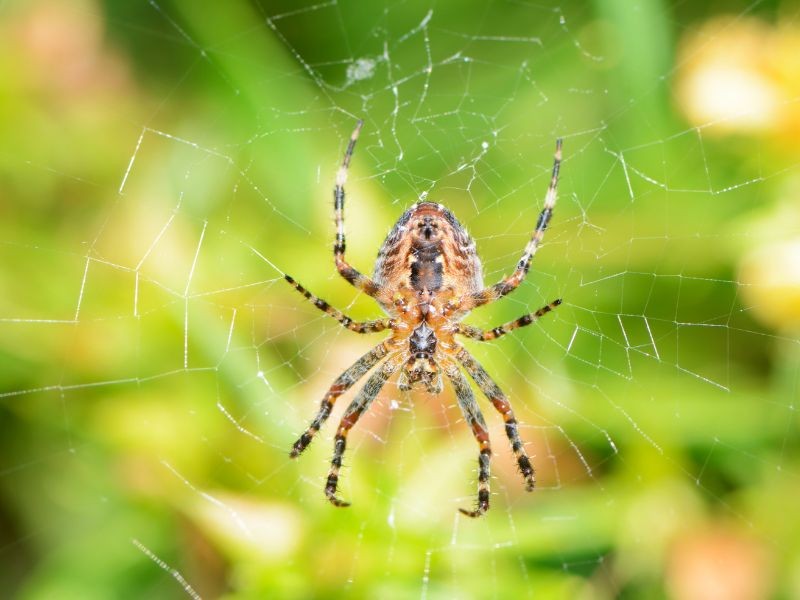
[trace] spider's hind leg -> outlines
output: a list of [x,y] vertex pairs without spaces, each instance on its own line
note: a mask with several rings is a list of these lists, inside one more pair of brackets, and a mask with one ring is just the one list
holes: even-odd
[[352,285],[370,296],[374,296],[379,290],[374,281],[351,266],[345,259],[345,250],[346,246],[344,220],[345,185],[347,178],[350,162],[363,122],[359,120],[355,129],[352,134],[340,168],[337,174],[334,190],[334,207],[336,227],[336,238],[334,246],[334,258],[337,269],[341,276]]
[[503,279],[499,282],[466,298],[461,304],[460,309],[468,311],[480,306],[493,302],[512,292],[522,283],[528,272],[532,260],[541,243],[552,216],[557,196],[557,187],[562,155],[562,141],[559,137],[556,142],[556,149],[550,183],[545,198],[544,205],[538,218],[536,226],[530,240],[529,240],[513,274]]

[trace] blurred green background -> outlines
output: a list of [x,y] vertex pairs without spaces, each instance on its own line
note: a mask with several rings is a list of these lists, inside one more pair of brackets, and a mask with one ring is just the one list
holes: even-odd
[[[327,2],[9,0],[0,7],[0,595],[23,598],[645,598],[800,598],[800,462],[797,406],[800,384],[800,18],[796,2],[572,1],[552,5],[522,2]],[[451,394],[401,396],[391,383],[351,435],[341,489],[351,508],[332,508],[322,496],[335,423],[348,395],[305,455],[291,462],[287,453],[335,377],[382,336],[356,336],[320,313],[280,279],[284,271],[355,318],[376,318],[379,309],[334,275],[331,189],[347,140],[358,118],[366,121],[351,167],[346,208],[349,259],[367,273],[389,228],[408,205],[423,197],[447,204],[476,238],[489,284],[511,271],[534,226],[549,179],[555,137],[565,138],[557,212],[526,283],[504,301],[471,314],[467,322],[489,328],[563,296],[566,303],[544,321],[488,345],[467,344],[512,399],[541,486],[525,494],[497,414],[481,399],[494,442],[492,510],[481,520],[464,519],[456,509],[474,502],[476,447]]]

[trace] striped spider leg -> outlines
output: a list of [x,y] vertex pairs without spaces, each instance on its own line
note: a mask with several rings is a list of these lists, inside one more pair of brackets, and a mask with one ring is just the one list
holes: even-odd
[[404,359],[401,354],[396,354],[390,357],[375,370],[350,404],[341,419],[335,436],[334,447],[334,452],[325,488],[325,494],[329,501],[337,507],[348,507],[351,503],[341,500],[336,494],[340,470],[345,449],[347,436],[350,430],[369,407],[387,381],[403,363]]
[[515,290],[525,278],[529,270],[531,262],[541,243],[552,216],[557,197],[557,189],[562,153],[562,141],[559,137],[556,141],[556,148],[550,183],[545,198],[544,205],[531,238],[527,244],[514,272],[497,283],[479,291],[451,306],[449,310],[464,314],[480,306],[492,303]]
[[518,432],[518,423],[510,403],[508,399],[499,387],[475,358],[471,356],[465,348],[457,345],[455,355],[457,360],[504,419],[505,431],[516,459],[519,470],[525,480],[527,491],[532,491],[535,486],[535,474],[530,460],[524,448]]
[[488,429],[483,416],[473,394],[472,390],[458,367],[449,360],[442,361],[443,368],[453,386],[460,409],[479,446],[479,458],[478,493],[477,508],[473,510],[459,509],[461,513],[471,517],[476,517],[485,513],[489,507],[489,486],[491,451]]
[[392,319],[388,318],[376,320],[360,322],[354,321],[349,317],[309,291],[287,274],[284,275],[285,280],[295,289],[311,302],[318,308],[338,321],[346,328],[360,334],[379,332],[391,327],[393,323]]
[[361,357],[340,375],[336,379],[322,399],[319,411],[309,426],[293,445],[289,456],[296,459],[308,446],[315,435],[329,417],[336,400],[348,390],[376,364],[386,357],[388,350],[388,344],[384,342],[373,348]]
[[363,120],[359,120],[350,138],[340,169],[338,170],[334,190],[334,209],[336,228],[336,237],[334,245],[334,258],[337,269],[341,276],[352,285],[370,296],[374,296],[379,290],[375,282],[351,266],[345,259],[346,242],[345,238],[344,217],[345,184],[347,180],[349,166],[360,131],[363,125]]
[[526,326],[538,320],[558,306],[562,303],[562,299],[557,299],[532,313],[526,314],[512,321],[503,324],[486,331],[479,328],[461,323],[457,323],[455,333],[480,341],[488,341],[496,339],[518,328]]

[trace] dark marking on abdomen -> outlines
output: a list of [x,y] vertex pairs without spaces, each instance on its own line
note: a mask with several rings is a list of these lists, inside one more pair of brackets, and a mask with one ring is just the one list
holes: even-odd
[[437,259],[441,254],[441,249],[439,244],[431,244],[433,245],[416,247],[412,249],[414,260],[411,264],[411,269],[410,282],[413,289],[417,291],[427,290],[431,292],[436,292],[441,288],[443,276],[443,263]]

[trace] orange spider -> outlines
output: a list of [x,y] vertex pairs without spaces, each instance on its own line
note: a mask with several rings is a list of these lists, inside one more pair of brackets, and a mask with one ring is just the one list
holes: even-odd
[[337,230],[334,253],[337,270],[351,284],[377,301],[389,317],[372,321],[356,322],[307,290],[287,274],[285,279],[316,306],[337,320],[345,327],[358,333],[371,333],[391,329],[392,335],[361,357],[336,379],[324,397],[317,415],[293,446],[290,456],[294,458],[304,451],[331,413],[335,401],[371,369],[383,360],[345,411],[336,433],[333,458],[325,487],[325,495],[335,506],[349,506],[336,493],[348,432],[368,408],[388,379],[399,370],[398,387],[403,391],[422,384],[432,394],[443,390],[442,371],[447,376],[454,388],[459,405],[480,447],[477,508],[473,510],[458,509],[464,514],[473,517],[483,515],[489,507],[490,443],[486,424],[471,389],[458,365],[468,373],[504,419],[505,429],[528,492],[536,486],[534,470],[519,436],[516,418],[508,399],[484,369],[454,337],[460,335],[482,341],[495,339],[517,328],[530,324],[560,304],[560,299],[506,324],[485,331],[459,322],[472,310],[498,300],[518,287],[527,274],[532,258],[540,244],[553,212],[561,157],[561,139],[557,140],[552,177],[536,227],[513,274],[490,287],[484,287],[481,263],[473,240],[451,212],[440,204],[421,202],[410,207],[399,219],[380,248],[372,278],[363,275],[346,262],[343,209],[348,168],[363,121],[359,121],[350,139],[334,188],[334,205]]

